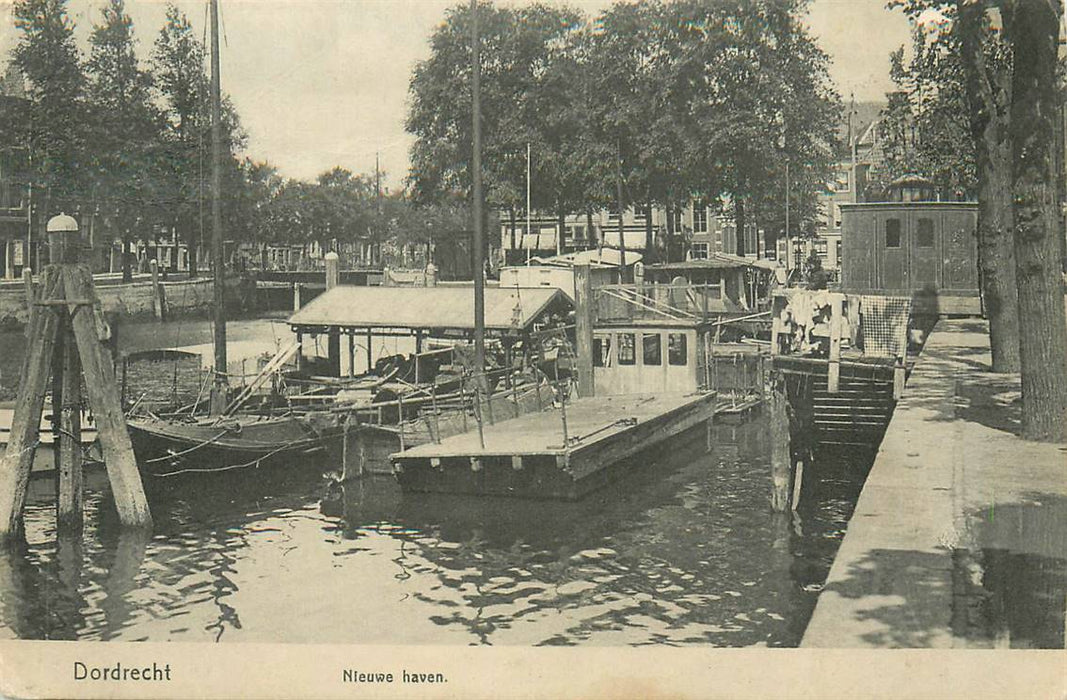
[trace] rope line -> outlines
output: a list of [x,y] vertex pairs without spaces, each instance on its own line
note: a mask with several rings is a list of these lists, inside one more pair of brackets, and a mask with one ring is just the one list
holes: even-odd
[[231,430],[225,430],[214,437],[179,452],[168,454],[167,456],[150,459],[144,462],[147,464],[164,461],[168,461],[181,456],[187,454],[211,444],[215,444],[217,440],[226,435]]

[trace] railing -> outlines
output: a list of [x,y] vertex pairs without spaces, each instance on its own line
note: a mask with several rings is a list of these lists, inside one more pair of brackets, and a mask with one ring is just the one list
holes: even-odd
[[636,321],[686,321],[703,322],[719,320],[739,312],[740,307],[725,295],[724,286],[719,284],[688,284],[601,285],[593,289],[594,322],[626,323]]

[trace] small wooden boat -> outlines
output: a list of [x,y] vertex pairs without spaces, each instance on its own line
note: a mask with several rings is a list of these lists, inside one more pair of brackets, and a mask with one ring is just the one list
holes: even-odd
[[272,417],[245,415],[224,417],[177,419],[173,417],[139,416],[127,418],[127,426],[142,472],[152,476],[171,476],[183,473],[217,472],[247,467],[269,466],[299,461],[304,464],[309,457],[326,460],[340,455],[343,441],[343,420],[340,415],[323,412]]

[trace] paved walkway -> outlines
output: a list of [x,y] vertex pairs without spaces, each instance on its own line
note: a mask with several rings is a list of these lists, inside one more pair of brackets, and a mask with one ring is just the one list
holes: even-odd
[[801,644],[806,647],[1063,647],[1067,582],[1067,446],[1036,444],[1019,440],[1020,396],[1018,375],[989,374],[988,340],[984,321],[940,321],[923,350],[895,412]]

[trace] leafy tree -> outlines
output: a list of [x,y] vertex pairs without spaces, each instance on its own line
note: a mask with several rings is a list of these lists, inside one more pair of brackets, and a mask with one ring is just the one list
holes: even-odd
[[1060,219],[1061,179],[1057,155],[1057,133],[1064,103],[1057,81],[1058,35],[1062,10],[1060,0],[1015,0],[1005,7],[1005,30],[1012,52],[1012,93],[1010,119],[1015,262],[1018,296],[1022,390],[1022,434],[1028,439],[1056,442],[1067,441],[1067,318],[1064,313],[1063,250],[1063,231]]
[[[957,62],[960,68],[927,78],[925,67],[917,71],[941,99],[964,93],[967,101],[940,112],[940,118],[961,120],[968,113],[970,139],[957,149],[957,155],[973,148],[979,207],[978,239],[982,290],[989,318],[994,368],[1002,372],[1013,370],[1017,359],[1023,380],[1023,437],[1055,441],[1067,438],[1067,324],[1063,311],[1062,244],[1058,210],[1060,174],[1056,167],[1055,113],[1063,107],[1056,76],[1057,63],[1056,42],[1061,6],[1052,0],[902,0],[894,3],[914,18],[927,11],[938,11],[945,20],[923,51],[939,51],[937,62]],[[914,143],[919,159],[930,148],[920,139]]]
[[[153,70],[167,126],[163,143],[165,166],[170,175],[167,200],[170,217],[187,242],[190,260],[190,276],[196,276],[196,252],[204,231],[209,229],[208,183],[211,159],[210,136],[209,81],[206,72],[206,53],[203,44],[195,35],[187,17],[174,6],[168,5],[166,23],[155,40],[152,59]],[[241,165],[234,154],[242,148],[246,140],[237,111],[225,93],[222,97],[222,135],[224,155],[222,185],[223,221],[227,231],[242,230],[242,223],[235,217],[235,202],[242,197]]]
[[84,184],[87,136],[85,95],[86,79],[73,35],[74,25],[66,12],[66,0],[18,0],[12,7],[15,24],[22,34],[12,53],[13,63],[28,83],[29,117],[25,122],[26,134],[24,141],[29,144],[34,166],[35,184],[44,189],[45,203],[38,211],[42,231],[48,216],[61,207],[73,207]]
[[92,160],[93,166],[92,200],[101,204],[123,239],[123,277],[127,281],[131,280],[130,247],[134,229],[140,225],[146,231],[154,221],[152,215],[158,197],[160,141],[160,116],[150,101],[151,75],[140,67],[136,54],[132,20],[126,12],[124,0],[112,0],[103,8],[100,23],[94,26],[90,40],[91,52],[87,66],[89,79],[93,137]]
[[974,146],[978,207],[978,247],[981,291],[986,315],[989,320],[992,369],[997,372],[1015,372],[1020,370],[1019,345],[1019,314],[1013,230],[1012,183],[1012,150],[1010,132],[1011,86],[1011,54],[1006,42],[994,31],[983,3],[958,1],[946,11],[955,10],[955,36],[963,70],[967,106],[970,117],[970,141]]
[[211,165],[206,136],[211,122],[207,106],[208,86],[205,71],[205,49],[194,33],[187,17],[173,5],[168,5],[165,24],[155,40],[152,58],[153,72],[167,124],[164,142],[165,160],[170,177],[167,201],[172,221],[187,243],[190,263],[190,276],[197,276],[197,250],[206,210],[205,174]]
[[[931,178],[947,198],[978,196],[978,245],[981,292],[990,327],[990,340],[994,372],[1019,371],[1018,318],[1012,223],[1010,112],[1011,98],[1011,51],[1000,32],[995,31],[987,12],[993,5],[982,0],[905,0],[892,4],[903,9],[915,25],[913,36],[913,60],[905,67],[902,48],[892,56],[893,76],[901,89],[892,96],[881,128],[888,164],[882,184],[909,171]],[[936,19],[921,26],[919,22],[923,17]]]

